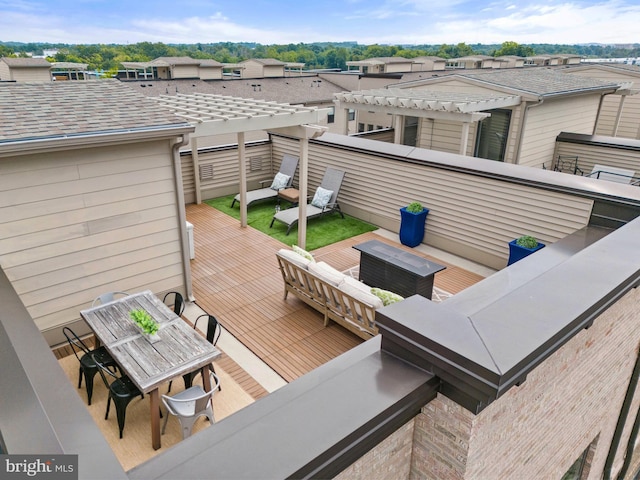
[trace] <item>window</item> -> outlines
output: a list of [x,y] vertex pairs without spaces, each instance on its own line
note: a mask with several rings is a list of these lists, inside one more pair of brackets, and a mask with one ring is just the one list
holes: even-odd
[[355,120],[355,110],[353,109],[348,109],[348,120],[351,121]]
[[335,121],[335,107],[331,107],[330,113],[328,115],[327,119],[327,123],[334,123]]
[[404,129],[403,133],[402,144],[410,146],[417,146],[417,141],[418,127],[419,121],[418,117],[407,116],[404,120]]
[[592,462],[599,437],[599,434],[584,451],[580,455],[565,474],[561,478],[561,480],[584,480],[589,476],[591,464]]
[[503,162],[505,159],[505,155],[511,115],[511,110],[502,110],[499,109],[490,111],[491,117],[485,118],[479,123],[474,156],[481,158]]
[[358,130],[357,130],[360,134],[360,132],[364,132],[365,131],[365,127],[364,123],[358,123]]

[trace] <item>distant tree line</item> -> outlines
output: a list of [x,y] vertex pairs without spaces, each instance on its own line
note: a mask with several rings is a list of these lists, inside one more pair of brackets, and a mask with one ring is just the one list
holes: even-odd
[[121,66],[121,62],[144,62],[165,56],[187,56],[199,59],[213,59],[223,63],[235,63],[252,58],[273,58],[286,62],[302,62],[309,69],[330,68],[347,69],[346,62],[361,60],[373,57],[399,57],[412,58],[420,56],[437,56],[443,58],[454,58],[476,54],[495,56],[508,55],[529,56],[539,54],[574,54],[591,58],[640,57],[640,44],[626,45],[595,45],[519,44],[510,40],[499,45],[468,44],[464,43],[433,45],[361,45],[355,42],[267,45],[255,43],[241,43],[225,42],[210,44],[171,44],[144,42],[129,45],[107,44],[83,45],[34,43],[0,42],[0,56],[25,56],[29,54],[42,55],[44,50],[57,49],[58,53],[49,61],[87,63],[89,69],[115,73]]

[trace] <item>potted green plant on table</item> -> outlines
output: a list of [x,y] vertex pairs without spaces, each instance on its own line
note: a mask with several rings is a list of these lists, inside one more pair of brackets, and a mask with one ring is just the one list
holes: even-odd
[[148,340],[152,343],[161,339],[157,334],[159,328],[159,324],[153,319],[149,313],[142,309],[139,309],[130,311],[130,316],[135,323]]
[[405,207],[400,208],[401,220],[399,236],[402,244],[410,247],[414,247],[420,244],[424,238],[426,218],[430,210],[426,208],[419,202],[413,202]]
[[524,258],[545,246],[543,243],[538,242],[535,237],[528,235],[524,235],[509,242],[509,253],[508,266]]

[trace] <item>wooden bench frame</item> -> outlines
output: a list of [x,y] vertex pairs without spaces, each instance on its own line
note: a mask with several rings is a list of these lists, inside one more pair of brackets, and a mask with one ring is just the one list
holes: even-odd
[[378,334],[378,330],[375,324],[375,309],[371,306],[358,300],[342,291],[337,287],[321,279],[314,274],[276,253],[277,258],[285,286],[284,301],[290,292],[311,307],[323,314],[325,327],[331,319],[362,338],[367,340]]

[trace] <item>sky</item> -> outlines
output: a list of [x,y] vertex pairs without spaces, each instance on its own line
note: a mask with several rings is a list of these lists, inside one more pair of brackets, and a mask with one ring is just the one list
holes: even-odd
[[380,44],[407,45],[426,44],[500,44],[505,41],[514,41],[521,44],[640,43],[640,0],[606,0],[602,1],[542,0],[493,1],[489,0],[231,0],[218,1],[199,0],[0,0],[0,41],[36,42],[78,44],[160,42],[168,44],[180,43],[256,42],[264,45],[298,43],[355,41],[363,45]]

